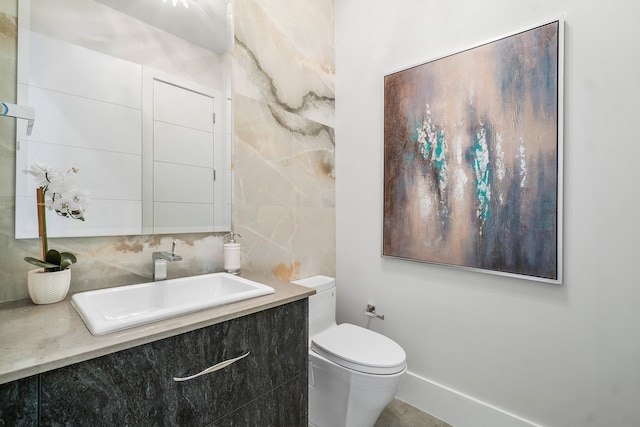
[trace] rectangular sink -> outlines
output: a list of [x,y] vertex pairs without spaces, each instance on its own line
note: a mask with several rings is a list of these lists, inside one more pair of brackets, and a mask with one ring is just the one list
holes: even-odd
[[100,335],[217,306],[274,293],[274,288],[246,279],[226,273],[209,274],[89,291],[72,295],[71,302],[93,335]]

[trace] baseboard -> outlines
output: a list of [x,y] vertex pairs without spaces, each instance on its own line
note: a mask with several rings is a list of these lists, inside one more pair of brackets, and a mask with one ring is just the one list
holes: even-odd
[[419,376],[407,371],[402,380],[397,398],[455,427],[543,427],[538,424],[532,422],[445,386]]

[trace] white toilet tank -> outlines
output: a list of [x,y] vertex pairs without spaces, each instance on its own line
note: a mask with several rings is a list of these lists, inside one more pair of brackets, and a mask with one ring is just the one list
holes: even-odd
[[293,283],[315,289],[317,293],[309,298],[309,344],[310,346],[312,337],[329,328],[336,325],[335,317],[336,303],[336,297],[335,278],[318,275],[294,281]]
[[406,370],[406,355],[403,349],[390,339],[370,330],[346,323],[337,326],[335,319],[336,309],[336,294],[335,279],[327,276],[314,276],[292,282],[317,290],[309,300],[309,426],[318,427],[371,427],[385,407],[397,393],[401,378]]

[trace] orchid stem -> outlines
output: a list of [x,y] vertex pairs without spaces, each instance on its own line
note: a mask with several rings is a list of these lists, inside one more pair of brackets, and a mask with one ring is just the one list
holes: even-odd
[[38,226],[39,236],[41,240],[42,246],[42,257],[43,261],[46,261],[46,254],[48,250],[45,207],[44,188],[39,186],[36,191],[36,198],[38,213]]

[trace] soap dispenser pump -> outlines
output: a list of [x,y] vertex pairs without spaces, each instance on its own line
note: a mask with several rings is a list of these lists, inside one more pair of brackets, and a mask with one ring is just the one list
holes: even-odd
[[241,237],[241,235],[236,233],[231,232],[225,236],[229,238],[228,243],[223,243],[224,268],[228,273],[236,275],[240,275],[240,244],[236,242],[235,237]]

